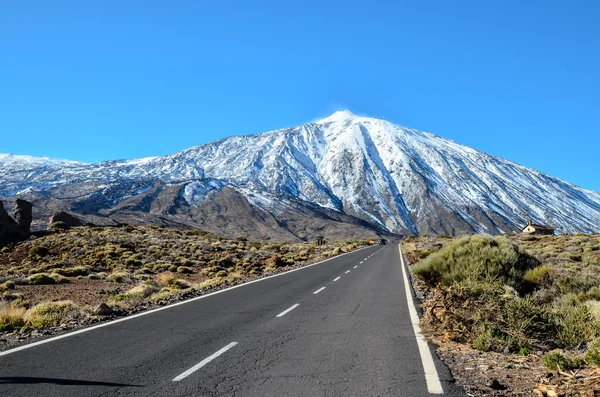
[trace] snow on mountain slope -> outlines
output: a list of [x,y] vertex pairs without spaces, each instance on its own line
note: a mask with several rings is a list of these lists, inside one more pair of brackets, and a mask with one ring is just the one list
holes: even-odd
[[[0,196],[11,196],[26,191],[40,191],[77,182],[133,180],[159,180],[168,184],[212,178],[248,194],[254,192],[260,197],[261,191],[269,197],[288,197],[342,212],[362,219],[394,232],[456,234],[474,232],[499,233],[517,230],[529,218],[552,225],[562,232],[585,232],[600,231],[600,195],[596,193],[503,159],[486,154],[432,134],[402,127],[380,119],[357,116],[344,110],[321,120],[296,127],[245,136],[235,136],[188,149],[171,155],[134,160],[110,161],[95,164],[9,159],[0,154]],[[201,201],[206,185],[189,185],[184,197],[192,205]],[[203,194],[194,194],[194,188]]]

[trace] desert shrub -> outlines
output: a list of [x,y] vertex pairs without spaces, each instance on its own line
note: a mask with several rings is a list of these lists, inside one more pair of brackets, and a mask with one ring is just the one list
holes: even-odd
[[135,296],[139,296],[144,298],[149,296],[158,291],[159,291],[160,288],[152,283],[141,283],[131,289],[127,292],[128,295]]
[[15,289],[15,284],[13,281],[9,280],[1,284],[0,285],[0,291],[10,290]]
[[343,253],[342,249],[338,247],[333,250],[333,255],[341,255],[339,254]]
[[70,267],[58,269],[56,269],[52,272],[65,276],[70,277],[83,276],[88,275],[90,271],[90,267],[88,266],[77,266],[73,267]]
[[177,272],[183,274],[190,274],[194,273],[194,269],[190,268],[192,267],[184,266],[181,266],[177,267]]
[[150,296],[150,302],[156,302],[163,301],[181,294],[185,292],[181,289],[163,288],[160,291]]
[[286,264],[281,256],[277,255],[273,255],[265,261],[266,267],[269,268],[274,268],[274,269],[285,266]]
[[586,292],[586,294],[589,299],[600,301],[600,287],[596,286],[595,286],[591,288]]
[[252,241],[247,244],[248,247],[256,249],[260,249],[263,245],[263,243],[258,241]]
[[226,277],[228,276],[228,272],[224,270],[220,270],[222,271],[217,272],[215,276],[218,277]]
[[431,255],[432,253],[433,252],[426,250],[424,250],[419,252],[419,259],[425,259]]
[[594,318],[599,325],[600,323],[600,301],[594,300],[589,300],[585,302],[585,303],[590,313]]
[[[225,279],[217,277],[207,280],[203,281],[205,282],[200,283],[199,288],[203,289],[206,288],[214,288],[220,286],[225,283]],[[254,270],[250,272],[251,275]]]
[[28,256],[33,258],[37,257],[42,258],[48,255],[49,253],[49,249],[45,247],[41,246],[33,246],[29,251]]
[[585,355],[585,359],[588,364],[593,365],[597,367],[600,367],[600,338],[598,338],[593,341],[592,341],[588,347],[588,350]]
[[505,343],[503,334],[494,326],[489,321],[486,320],[476,323],[477,325],[474,329],[473,334],[474,340],[472,344],[473,348],[483,351],[496,350],[501,350]]
[[180,289],[185,289],[190,288],[190,284],[184,280],[172,278],[169,282],[169,286],[173,288]]
[[544,355],[542,359],[544,366],[551,370],[573,370],[578,369],[584,366],[584,363],[582,359],[577,357],[568,358],[557,352],[552,352]]
[[69,229],[69,227],[65,222],[61,221],[55,221],[57,222],[53,222],[51,226],[52,229],[63,230]]
[[541,305],[530,296],[521,298],[508,299],[504,306],[505,320],[509,328],[522,334],[527,336],[540,335],[544,335],[552,329],[554,325],[554,319],[551,311],[546,305]]
[[441,283],[448,286],[466,279],[486,280],[496,280],[509,285],[518,290],[522,290],[524,285],[523,277],[526,271],[536,266],[540,263],[528,254],[520,251],[516,245],[511,244],[509,240],[503,237],[494,238],[486,236],[473,236],[462,238],[447,245],[439,251],[431,255],[413,267],[413,272],[420,278],[432,286]]
[[58,325],[66,320],[70,316],[79,315],[79,307],[70,301],[59,301],[57,302],[51,302],[41,303],[28,310],[25,314],[24,318],[27,325],[33,328],[41,328]]
[[557,308],[555,318],[557,329],[555,339],[560,346],[573,348],[577,346],[582,342],[588,342],[592,340],[597,336],[600,329],[600,325],[593,316],[586,305],[579,303],[571,306],[564,305]]
[[0,332],[5,331],[10,331],[18,329],[22,327],[25,323],[24,317],[25,309],[14,304],[0,303]]
[[115,272],[109,276],[109,279],[115,283],[124,283],[129,282],[131,281],[130,276],[130,274],[126,272]]
[[546,285],[550,282],[551,276],[552,266],[548,265],[542,265],[526,271],[523,277],[525,281],[538,285]]
[[43,285],[56,284],[56,280],[52,277],[46,273],[39,273],[28,277],[27,279],[27,283],[31,285]]
[[524,347],[520,348],[519,353],[519,355],[524,356],[530,355],[534,353],[533,352],[532,349],[526,346],[527,347]]
[[69,278],[66,277],[59,274],[56,274],[54,273],[50,275],[55,281],[58,284],[63,284],[70,283],[70,282]]

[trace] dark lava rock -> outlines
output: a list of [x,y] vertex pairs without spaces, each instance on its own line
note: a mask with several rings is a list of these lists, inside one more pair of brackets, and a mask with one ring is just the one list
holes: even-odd
[[29,233],[33,217],[32,211],[33,207],[32,203],[22,199],[17,199],[15,203],[15,207],[14,218],[17,223],[22,230]]
[[13,242],[23,241],[29,237],[29,233],[28,233],[21,229],[17,223],[13,218],[9,216],[4,207],[3,203],[0,200],[0,246]]
[[83,226],[84,222],[78,218],[64,211],[57,211],[51,216],[49,220],[48,229],[51,229],[56,222],[62,222],[65,226],[70,227],[74,227]]
[[109,306],[105,303],[101,303],[94,309],[94,313],[98,315],[104,316],[108,316],[114,314],[114,310]]
[[492,379],[488,382],[487,386],[495,390],[506,390],[507,388],[507,386],[503,384],[502,384],[496,379]]

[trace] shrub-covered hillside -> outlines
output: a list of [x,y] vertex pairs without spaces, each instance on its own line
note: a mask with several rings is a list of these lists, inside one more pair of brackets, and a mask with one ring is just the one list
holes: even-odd
[[[598,371],[600,352],[600,235],[522,236],[505,237],[470,236],[458,239],[440,238],[412,238],[403,243],[406,256],[416,278],[415,282],[424,296],[424,307],[423,327],[441,343],[455,343],[484,352],[494,352],[505,355],[518,354],[525,356],[535,353],[542,358],[540,364],[551,370]],[[578,391],[576,379],[588,379],[581,375],[568,385]],[[582,387],[584,393],[600,385]]]
[[0,251],[0,332],[21,332],[37,328],[78,324],[99,315],[118,314],[205,292],[209,290],[274,273],[290,267],[308,264],[368,245],[369,241],[346,241],[330,242],[321,247],[311,243],[280,243],[249,241],[242,237],[230,240],[202,231],[165,228],[124,226],[99,228],[83,227],[54,231],[44,236],[4,247]]

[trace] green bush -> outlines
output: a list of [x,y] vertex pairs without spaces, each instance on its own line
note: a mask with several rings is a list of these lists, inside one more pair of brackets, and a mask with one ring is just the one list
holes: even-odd
[[600,338],[596,338],[589,346],[585,356],[585,359],[588,364],[593,365],[597,367],[600,367]]
[[600,287],[596,286],[594,286],[587,291],[586,294],[589,299],[600,301]]
[[526,271],[524,275],[524,280],[531,283],[538,285],[547,285],[550,281],[552,266],[548,265],[542,265]]
[[425,259],[431,255],[433,253],[430,251],[424,250],[419,252],[419,259]]
[[190,288],[190,284],[188,283],[185,280],[177,279],[172,278],[174,279],[169,280],[169,286],[176,289],[185,289]]
[[600,329],[600,325],[594,317],[587,306],[580,303],[570,306],[564,305],[556,309],[555,319],[557,328],[555,338],[557,343],[563,347],[575,348],[582,342],[588,342],[596,338]]
[[177,272],[183,274],[190,274],[194,273],[194,269],[190,268],[192,267],[183,266],[179,266],[178,268],[177,266]]
[[88,275],[90,271],[90,267],[88,266],[77,266],[73,267],[69,267],[60,269],[56,269],[52,272],[65,276],[70,277],[83,276]]
[[125,283],[131,281],[130,276],[130,274],[125,272],[118,272],[111,274],[108,278],[115,283]]
[[31,276],[27,278],[27,283],[31,285],[45,285],[56,284],[56,280],[46,273],[39,273]]
[[481,280],[496,280],[509,285],[521,292],[525,284],[523,277],[526,271],[539,265],[538,261],[530,255],[521,251],[506,238],[502,237],[493,238],[486,236],[473,236],[462,238],[448,244],[438,252],[432,254],[413,267],[413,272],[420,278],[433,287],[439,283],[448,286],[466,279]]
[[60,301],[58,302],[51,302],[41,303],[28,310],[25,314],[25,318],[27,325],[36,328],[42,328],[55,325],[59,325],[61,323],[70,315],[79,314],[79,309],[72,301]]
[[0,285],[0,291],[10,290],[15,289],[15,284],[13,281],[9,280],[1,284]]
[[578,369],[584,366],[584,363],[582,359],[577,357],[568,358],[559,353],[555,352],[545,354],[542,359],[544,366],[551,370],[558,370],[560,367],[560,370],[573,370]]
[[530,295],[523,298],[508,299],[504,307],[505,320],[510,329],[526,335],[543,335],[552,330],[554,323],[554,319],[550,310],[547,306],[539,304]]
[[28,256],[31,257],[37,257],[41,258],[47,256],[49,253],[49,249],[45,247],[41,246],[33,246],[29,251]]
[[61,221],[55,221],[57,222],[53,222],[51,226],[52,229],[64,230],[69,229],[69,227],[65,222]]
[[58,284],[63,284],[70,283],[70,282],[69,278],[66,277],[59,274],[51,274],[51,276],[55,281]]
[[528,346],[520,348],[519,353],[519,355],[524,356],[530,355],[534,353],[533,352]]

